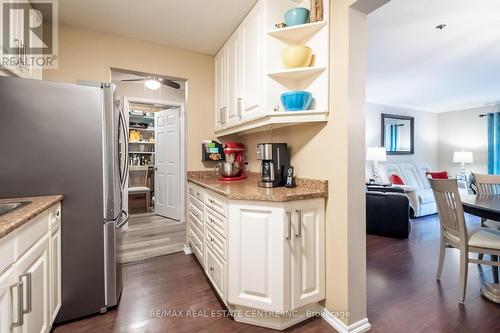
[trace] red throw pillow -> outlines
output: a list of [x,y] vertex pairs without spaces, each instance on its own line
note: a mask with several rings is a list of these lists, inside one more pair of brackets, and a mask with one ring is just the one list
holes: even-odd
[[396,174],[392,174],[390,178],[390,180],[393,185],[405,185],[404,181],[403,180],[400,176]]
[[426,172],[426,175],[432,179],[448,179],[449,177],[448,172],[446,171],[442,171],[438,172]]

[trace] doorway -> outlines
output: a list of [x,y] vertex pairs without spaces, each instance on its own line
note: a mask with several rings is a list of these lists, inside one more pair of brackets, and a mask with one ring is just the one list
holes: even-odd
[[[125,130],[127,134],[127,160],[126,181],[123,190],[123,209],[129,213],[130,218],[124,230],[119,248],[119,261],[123,263],[133,262],[182,251],[185,239],[184,207],[186,166],[185,159],[185,124],[186,84],[185,80],[145,73],[115,69],[110,72],[115,89],[115,103],[121,107],[125,116]],[[153,84],[147,81],[154,80]]]
[[128,182],[125,188],[124,198],[128,198],[128,210],[132,215],[140,213],[151,213],[175,220],[180,220],[181,214],[181,150],[183,150],[181,139],[181,116],[184,112],[184,104],[172,102],[124,96],[124,103],[125,116],[129,134],[129,145],[128,157],[129,161]]

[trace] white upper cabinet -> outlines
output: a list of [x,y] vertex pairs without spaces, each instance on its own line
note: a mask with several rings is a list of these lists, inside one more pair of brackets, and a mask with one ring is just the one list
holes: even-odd
[[224,112],[227,107],[227,83],[226,72],[227,74],[225,48],[222,48],[217,54],[215,58],[215,72],[216,70],[215,81],[216,100],[215,107],[215,131],[222,129],[224,125]]
[[227,109],[224,113],[224,126],[231,126],[237,124],[240,120],[241,108],[240,110],[241,102],[240,104],[241,96],[240,86],[241,78],[240,71],[241,67],[240,56],[240,36],[237,30],[232,36],[226,44],[225,48],[227,69]]
[[262,105],[262,86],[263,82],[262,69],[262,58],[261,39],[262,33],[263,11],[261,7],[262,3],[258,3],[252,10],[242,23],[240,27],[241,50],[241,63],[240,67],[241,71],[241,96],[239,96],[239,106],[241,109],[241,120],[244,121],[252,118],[263,112]]
[[[31,65],[31,58],[36,55],[30,54],[28,48],[30,47],[41,47],[42,41],[38,38],[31,31],[27,34],[29,40],[25,40],[25,29],[28,29],[28,22],[25,22],[24,12],[23,9],[12,9],[5,15],[9,15],[9,20],[10,24],[9,29],[9,46],[17,49],[18,51],[13,55],[6,55],[9,60],[8,64],[3,67],[13,75],[24,78],[42,80],[42,67],[35,64]],[[43,23],[42,18],[38,12],[34,10],[29,10],[29,14],[28,18],[30,27],[36,26]],[[3,38],[0,38],[0,56],[3,56]],[[7,7],[1,6],[0,11],[1,18],[3,16],[3,10]],[[9,2],[15,3],[11,0],[10,0]]]
[[[273,25],[284,21],[284,15],[290,9],[296,7],[309,7],[310,0],[259,0],[218,53],[215,60],[215,86],[216,90],[215,129],[216,135],[221,136],[236,133],[245,133],[309,122],[323,122],[328,120],[329,88],[329,30],[327,20],[278,29]],[[294,45],[307,45],[313,50],[312,63],[307,67],[286,69],[282,62],[282,53],[284,49]],[[312,103],[307,110],[286,112],[280,98],[284,92],[303,90],[312,93]],[[329,17],[329,0],[324,0],[324,19]]]

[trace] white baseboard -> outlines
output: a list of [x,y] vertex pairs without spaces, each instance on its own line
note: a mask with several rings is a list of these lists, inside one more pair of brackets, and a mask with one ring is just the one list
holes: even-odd
[[189,245],[185,244],[183,250],[186,255],[189,255],[193,253],[191,247]]
[[366,332],[370,330],[371,326],[367,318],[361,320],[355,323],[348,326],[329,311],[322,307],[321,312],[321,316],[328,324],[334,328],[340,333],[359,333]]

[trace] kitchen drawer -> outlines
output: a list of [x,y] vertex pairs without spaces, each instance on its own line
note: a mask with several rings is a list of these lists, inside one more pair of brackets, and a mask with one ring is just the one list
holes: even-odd
[[226,239],[227,235],[227,226],[226,219],[217,214],[209,209],[208,210],[207,208],[206,213],[205,223],[210,226],[219,234]]
[[0,239],[0,253],[3,253],[0,257],[0,274],[7,269],[25,253],[39,240],[49,231],[50,214],[48,209],[5,236]]
[[188,185],[188,193],[193,197],[199,200],[203,203],[205,199],[205,191],[198,186],[194,184],[189,182]]
[[207,247],[210,247],[221,259],[226,260],[226,240],[222,237],[210,227],[206,227],[206,241]]
[[190,228],[189,231],[189,237],[192,248],[193,253],[195,254],[198,259],[198,260],[203,267],[205,267],[204,254],[204,249],[203,242],[194,230],[194,229]]
[[227,203],[224,197],[209,191],[208,190],[205,194],[205,205],[213,210],[217,213],[224,217],[228,216],[227,215]]
[[190,199],[188,202],[188,212],[197,218],[202,224],[204,220],[204,209],[202,205],[199,203],[195,203],[196,199],[194,199],[190,198]]
[[58,203],[49,208],[49,228],[51,228],[55,225],[61,222],[61,203]]
[[204,231],[204,227],[203,222],[194,216],[192,212],[190,210],[188,213],[188,220],[191,227],[195,228],[198,232],[198,233],[202,235]]
[[217,292],[222,300],[225,302],[225,263],[217,257],[217,256],[209,247],[207,251],[206,262],[206,272],[214,288]]
[[203,212],[204,208],[204,203],[198,200],[194,197],[193,196],[189,196],[188,200],[190,204],[191,204],[196,207],[202,212]]

